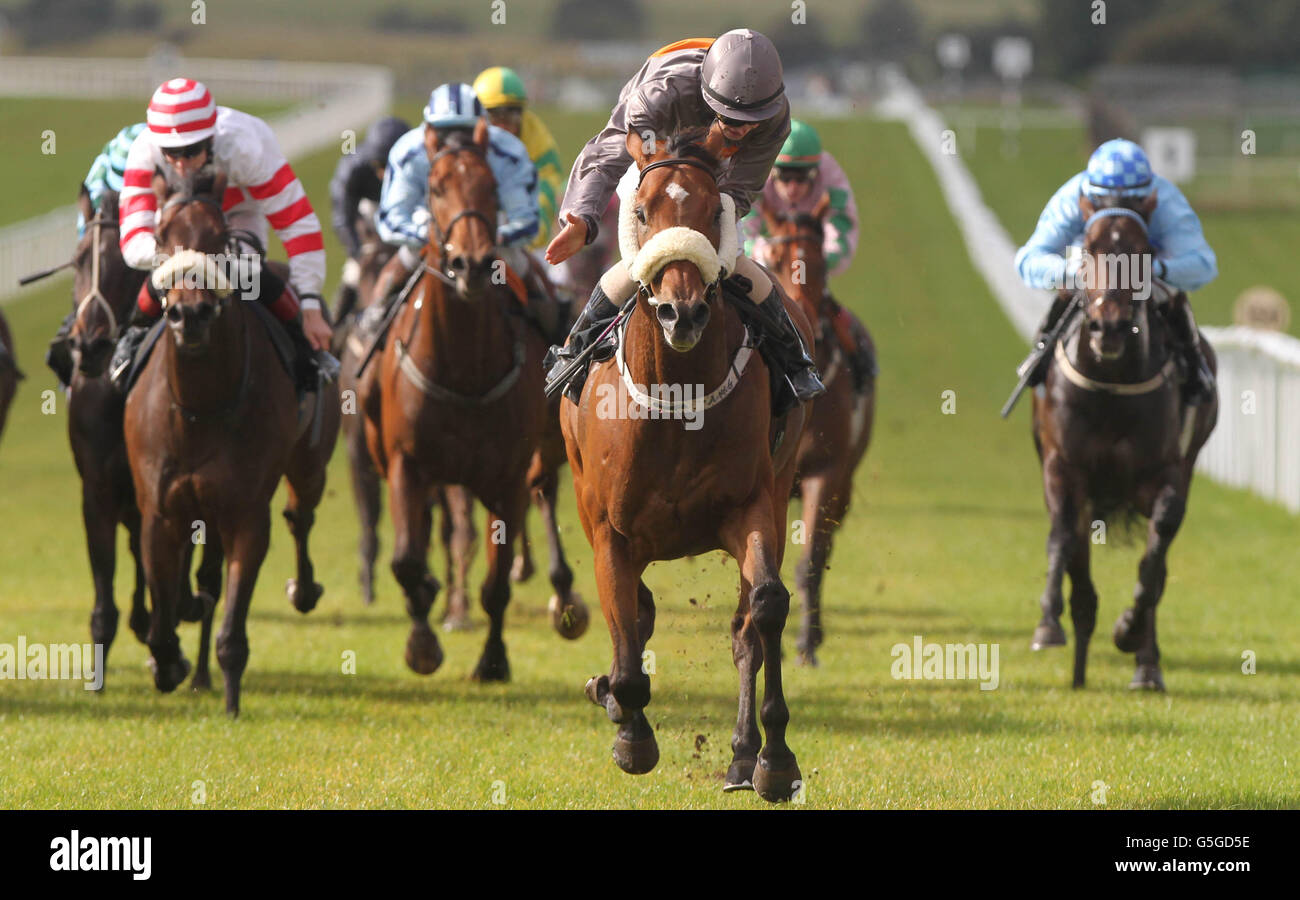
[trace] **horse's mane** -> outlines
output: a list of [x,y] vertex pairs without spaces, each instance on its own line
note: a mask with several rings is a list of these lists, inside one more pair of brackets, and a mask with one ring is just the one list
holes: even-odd
[[119,195],[117,191],[107,190],[102,193],[100,200],[99,213],[100,218],[109,223],[116,224],[119,217]]
[[706,164],[711,171],[716,171],[720,165],[720,159],[704,145],[709,131],[708,126],[697,126],[680,131],[669,137],[665,145],[665,150],[670,156],[680,158],[694,158]]

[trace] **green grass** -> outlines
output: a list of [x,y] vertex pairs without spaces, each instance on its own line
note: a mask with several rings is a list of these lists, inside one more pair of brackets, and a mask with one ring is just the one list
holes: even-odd
[[[0,171],[0,191],[6,199],[0,214],[0,227],[76,202],[80,183],[103,146],[125,126],[142,120],[148,97],[137,100],[123,100],[88,102],[66,99],[32,98],[4,98],[0,106],[0,157],[9,162]],[[258,116],[267,116],[286,108],[286,104],[238,103],[237,107]],[[45,153],[47,130],[54,132],[53,153]]]
[[[1168,695],[1133,695],[1126,690],[1134,661],[1109,644],[1109,626],[1131,596],[1139,547],[1096,548],[1094,567],[1102,603],[1087,689],[1071,691],[1069,651],[1031,653],[1047,526],[1024,406],[1010,424],[996,417],[1023,348],[970,264],[929,169],[900,125],[839,121],[822,131],[854,182],[865,221],[857,262],[835,289],[873,328],[882,357],[877,426],[825,584],[827,640],[818,670],[786,667],[791,741],[807,781],[807,807],[1089,807],[1093,782],[1107,782],[1109,807],[1296,807],[1300,630],[1291,601],[1300,572],[1293,517],[1260,500],[1198,479],[1185,528],[1174,545],[1160,627]],[[406,628],[398,588],[383,565],[377,607],[364,610],[355,587],[355,523],[340,449],[314,537],[314,554],[327,592],[316,612],[302,618],[285,601],[281,586],[291,573],[291,542],[279,522],[253,604],[242,717],[228,722],[219,693],[156,695],[145,668],[146,652],[123,627],[109,662],[108,689],[96,697],[72,683],[0,682],[0,807],[190,807],[194,781],[204,780],[209,807],[488,807],[498,780],[510,807],[763,808],[754,794],[722,795],[737,694],[727,632],[737,584],[734,564],[719,554],[653,566],[646,577],[659,606],[651,719],[663,754],[657,770],[639,779],[620,773],[608,755],[615,728],[580,693],[587,676],[608,669],[611,644],[598,614],[583,639],[566,644],[550,631],[543,610],[550,587],[535,581],[515,591],[506,626],[514,679],[508,686],[480,686],[466,680],[481,647],[484,630],[447,636],[445,667],[428,679],[408,673],[401,660]],[[66,284],[7,306],[28,374],[0,447],[0,640],[85,641],[91,597],[63,413],[42,416],[39,350],[66,306]],[[936,642],[994,642],[1000,646],[1001,686],[985,693],[973,682],[907,682],[890,678],[891,647],[918,634]],[[565,482],[560,513],[578,586],[596,612],[592,562]],[[591,117],[557,122],[557,136],[569,156],[603,122]],[[319,205],[335,159],[324,153],[297,165]],[[1259,675],[1239,673],[1244,649],[1257,652]],[[356,650],[358,675],[340,674],[343,651]],[[940,413],[944,390],[957,391],[957,414]],[[181,637],[192,660],[198,629],[184,626]],[[385,519],[383,560],[392,544]]]
[[[1192,298],[1199,323],[1211,325],[1232,325],[1234,303],[1243,290],[1260,284],[1277,288],[1293,305],[1300,300],[1292,249],[1300,243],[1300,221],[1295,210],[1274,205],[1283,197],[1300,195],[1294,178],[1281,185],[1264,178],[1266,184],[1235,191],[1232,204],[1224,201],[1228,178],[1197,178],[1183,189],[1201,220],[1206,239],[1216,253],[1220,275],[1214,281],[1195,292]],[[1003,156],[1003,136],[998,128],[978,128],[973,151],[965,134],[961,134],[961,154],[977,181],[986,203],[995,211],[1015,242],[1027,241],[1046,202],[1067,179],[1083,168],[1092,149],[1083,128],[1027,129],[1020,134],[1017,155]],[[1244,207],[1240,201],[1268,190],[1267,184],[1275,187],[1271,198],[1257,197],[1263,208]],[[1288,332],[1300,337],[1300,316],[1293,316]]]

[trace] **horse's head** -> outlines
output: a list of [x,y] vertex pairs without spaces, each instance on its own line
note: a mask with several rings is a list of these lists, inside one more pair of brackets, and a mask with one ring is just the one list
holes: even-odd
[[425,143],[430,162],[429,183],[430,242],[438,252],[444,274],[454,280],[459,295],[466,299],[474,299],[483,295],[491,283],[496,261],[496,229],[498,206],[496,183],[486,157],[489,138],[487,121],[480,118],[472,132],[467,129],[450,129],[441,134],[430,126],[425,128]]
[[209,167],[180,178],[155,175],[153,186],[160,212],[156,233],[159,252],[167,256],[152,272],[153,284],[162,298],[166,320],[178,349],[192,353],[206,348],[210,339],[210,326],[229,305],[235,285],[228,265],[232,258],[227,255],[228,231],[222,207],[226,183],[226,175]]
[[[635,234],[628,236],[638,249],[630,275],[642,286],[639,303],[648,304],[644,312],[655,317],[670,348],[684,353],[696,347],[710,319],[711,304],[720,296],[720,278],[735,265],[735,223],[729,221],[730,236],[722,233],[724,203],[716,182],[721,136],[702,128],[682,132],[663,143],[643,140],[641,135],[629,134],[627,145],[640,172],[640,183],[631,201],[631,214],[623,220]],[[720,245],[728,249],[720,256],[718,249]]]
[[104,373],[123,324],[129,316],[138,282],[122,257],[118,242],[119,230],[119,200],[116,191],[104,191],[98,213],[93,210],[89,195],[83,185],[78,202],[86,228],[74,254],[74,280],[73,293],[76,310],[69,340],[78,369],[86,376],[96,377]]
[[1081,193],[1079,200],[1080,211],[1085,221],[1083,250],[1085,309],[1090,351],[1098,360],[1113,361],[1122,357],[1131,338],[1136,336],[1145,341],[1148,336],[1148,300],[1151,294],[1154,251],[1149,239],[1148,223],[1158,200],[1153,191],[1144,198],[1113,198],[1104,205]]
[[826,260],[823,250],[825,234],[825,221],[830,209],[830,195],[824,192],[810,211],[798,213],[773,211],[764,203],[759,208],[766,228],[768,249],[766,262],[790,296],[798,301],[811,321],[816,322],[819,318],[826,285]]

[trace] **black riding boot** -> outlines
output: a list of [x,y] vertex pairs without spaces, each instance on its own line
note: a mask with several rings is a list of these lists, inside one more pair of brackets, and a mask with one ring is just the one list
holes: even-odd
[[339,362],[327,351],[313,348],[303,329],[301,315],[282,323],[294,346],[295,352],[295,386],[299,393],[313,393],[336,378],[339,370]]
[[74,363],[72,358],[69,335],[75,321],[76,315],[75,311],[68,313],[55,335],[49,344],[45,358],[46,365],[55,373],[61,385],[69,388],[72,379]]
[[[620,310],[606,295],[598,282],[589,301],[575,322],[564,345],[551,347],[544,361],[544,366],[548,372],[547,379],[548,385],[558,377],[561,370],[595,341],[617,316]],[[570,375],[564,392],[574,403],[578,403],[589,370],[585,367]],[[601,361],[610,357],[613,351],[612,344],[604,343],[590,355],[589,361]]]
[[1027,371],[1031,373],[1026,385],[1032,387],[1043,383],[1050,364],[1051,352],[1054,348],[1047,345],[1048,335],[1057,325],[1061,316],[1069,305],[1074,295],[1066,292],[1057,292],[1051,306],[1033,339],[1031,351],[1026,358],[1017,368],[1017,376],[1022,377]]
[[148,332],[156,320],[152,320],[138,311],[118,341],[108,371],[110,380],[115,390],[122,394],[127,393],[129,375],[134,366],[136,356]]
[[790,318],[777,290],[774,286],[772,291],[760,305],[760,309],[766,314],[769,324],[764,340],[769,349],[768,357],[775,361],[789,382],[794,394],[794,401],[788,397],[779,399],[775,403],[774,415],[781,416],[799,402],[806,402],[824,394],[826,389],[821,381],[814,362],[809,356],[800,334]]
[[1185,293],[1181,293],[1169,301],[1166,311],[1166,319],[1175,337],[1184,380],[1184,399],[1188,404],[1197,405],[1207,402],[1214,396],[1216,380],[1210,369],[1200,346],[1199,331]]

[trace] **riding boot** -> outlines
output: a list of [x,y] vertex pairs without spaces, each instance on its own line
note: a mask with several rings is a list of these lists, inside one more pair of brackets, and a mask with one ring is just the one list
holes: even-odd
[[345,284],[340,284],[336,297],[336,325],[343,322],[354,310],[358,299],[358,292],[356,287]]
[[759,306],[766,315],[768,326],[762,340],[768,349],[766,356],[775,362],[788,381],[793,393],[793,400],[787,395],[776,399],[774,403],[774,416],[781,416],[800,402],[806,402],[824,394],[826,389],[821,381],[814,362],[808,354],[802,337],[790,318],[777,288],[773,287],[772,291]]
[[1073,292],[1059,291],[1055,296],[1051,306],[1033,339],[1031,352],[1017,368],[1017,377],[1023,377],[1026,372],[1031,372],[1027,381],[1027,386],[1032,387],[1043,383],[1050,364],[1051,351],[1055,348],[1048,346],[1048,336],[1058,323],[1061,316],[1073,298]]
[[[394,254],[381,270],[375,281],[371,303],[357,315],[356,322],[357,335],[366,346],[372,341],[404,285],[410,278],[415,266],[419,264],[418,254],[407,252],[404,246],[398,253]],[[411,256],[415,258],[413,263],[408,261]]]
[[876,377],[879,372],[878,365],[872,347],[862,327],[828,292],[824,299],[830,311],[831,329],[841,348],[848,357],[850,371],[856,392],[860,393],[864,391],[869,380]]
[[134,367],[136,356],[148,332],[156,320],[137,310],[128,326],[119,339],[108,369],[110,381],[115,390],[121,394],[127,394],[129,374]]
[[76,312],[70,312],[63,321],[54,338],[50,341],[45,358],[46,364],[54,373],[63,387],[69,387],[72,379],[74,363],[72,356],[69,335],[75,321]]
[[1198,328],[1185,292],[1180,292],[1166,305],[1166,319],[1175,337],[1184,383],[1184,399],[1188,404],[1197,405],[1207,402],[1213,397],[1215,389],[1215,378],[1201,349]]
[[[560,375],[560,371],[594,342],[617,316],[620,309],[607,296],[598,281],[593,291],[590,300],[575,322],[564,345],[551,347],[542,363],[548,372],[547,378],[548,386]],[[570,376],[564,393],[576,404],[579,400],[587,375],[588,368],[582,368]],[[590,361],[603,361],[613,355],[613,344],[607,340],[591,353]]]

